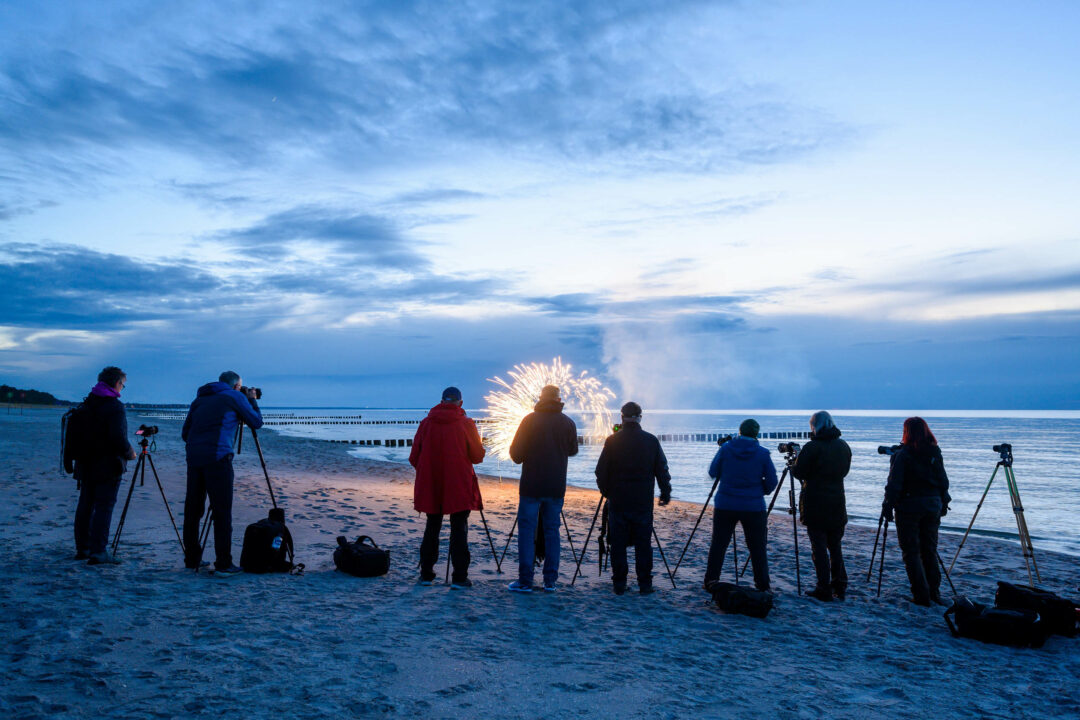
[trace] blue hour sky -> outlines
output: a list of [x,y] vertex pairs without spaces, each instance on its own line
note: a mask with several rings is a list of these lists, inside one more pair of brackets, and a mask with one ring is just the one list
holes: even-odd
[[130,375],[125,400],[178,402],[226,368],[265,388],[272,404],[424,406],[445,386],[456,383],[474,408],[494,377],[517,363],[562,358],[603,378],[620,396],[654,408],[1079,408],[1080,373],[1080,5],[1070,2],[773,2],[381,3],[6,3],[0,6],[0,381],[77,398],[104,364],[120,364]]

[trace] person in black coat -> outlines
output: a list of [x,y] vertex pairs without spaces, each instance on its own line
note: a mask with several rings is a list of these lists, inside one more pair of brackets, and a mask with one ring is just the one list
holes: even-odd
[[895,520],[897,535],[915,603],[924,606],[941,602],[940,592],[941,574],[939,570],[937,549],[940,518],[947,514],[950,500],[948,479],[943,463],[942,454],[936,439],[923,419],[919,417],[905,419],[901,447],[892,455],[882,511],[887,520]]
[[817,579],[816,587],[808,594],[822,601],[831,601],[834,596],[841,600],[845,597],[848,580],[842,554],[841,543],[847,521],[844,479],[850,469],[852,453],[830,415],[827,411],[819,411],[810,417],[811,438],[798,455],[790,474],[803,482],[799,499],[800,520],[807,527]]
[[598,489],[608,499],[609,517],[609,548],[614,593],[622,595],[627,588],[628,565],[626,549],[632,539],[635,549],[635,561],[639,592],[644,595],[652,592],[652,545],[654,482],[660,486],[659,506],[667,506],[671,497],[670,475],[666,458],[657,438],[640,427],[642,409],[637,403],[629,402],[621,408],[622,420],[621,429],[607,438],[595,469]]
[[99,373],[98,381],[76,412],[75,419],[69,427],[65,448],[65,469],[73,473],[80,486],[80,494],[74,521],[76,559],[87,559],[91,565],[120,563],[107,549],[111,519],[127,460],[134,460],[136,455],[127,437],[126,412],[118,397],[126,384],[126,374],[118,367],[108,366]]
[[532,592],[538,523],[542,525],[544,548],[544,590],[555,592],[559,571],[561,513],[565,496],[568,458],[578,453],[577,429],[573,420],[564,414],[558,387],[549,385],[543,388],[533,412],[522,419],[509,450],[511,459],[522,467],[519,489],[519,506],[517,516],[518,536],[519,578],[508,587],[512,592]]

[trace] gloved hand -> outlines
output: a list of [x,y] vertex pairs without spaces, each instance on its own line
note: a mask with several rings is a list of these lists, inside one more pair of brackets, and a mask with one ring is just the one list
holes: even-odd
[[940,517],[945,517],[948,513],[949,509],[947,505],[943,505],[941,510],[940,513]]
[[671,502],[670,496],[663,496],[663,495],[659,497],[657,505],[661,507],[666,506]]
[[892,507],[887,503],[883,503],[882,508],[882,514],[885,520],[890,522],[894,522],[894,512]]

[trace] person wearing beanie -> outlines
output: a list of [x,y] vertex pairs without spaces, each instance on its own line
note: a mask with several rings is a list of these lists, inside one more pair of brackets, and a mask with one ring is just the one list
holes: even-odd
[[79,407],[74,410],[68,424],[64,447],[64,465],[66,471],[73,474],[79,486],[80,493],[74,520],[75,559],[86,559],[90,565],[111,565],[120,563],[107,549],[112,514],[127,462],[137,457],[128,439],[126,413],[120,395],[126,384],[127,376],[119,367],[108,366],[99,373],[98,381]]
[[519,488],[519,506],[517,515],[519,576],[509,587],[512,592],[532,593],[535,561],[538,554],[537,535],[543,543],[543,582],[545,592],[555,592],[559,572],[561,544],[560,539],[560,523],[566,488],[568,458],[578,453],[577,429],[573,420],[564,414],[559,388],[548,384],[541,391],[533,412],[522,419],[509,450],[512,461],[522,466]]
[[842,554],[841,543],[847,521],[844,479],[850,469],[852,453],[828,411],[818,411],[810,417],[811,438],[799,453],[791,470],[791,475],[802,482],[799,503],[800,520],[807,528],[817,580],[816,586],[808,595],[824,602],[845,597],[848,580]]
[[756,589],[766,591],[771,590],[766,552],[767,538],[767,513],[764,497],[775,489],[779,481],[768,450],[760,446],[757,437],[760,427],[756,420],[747,419],[740,424],[738,437],[721,445],[709,468],[709,476],[719,481],[714,500],[713,532],[704,581],[705,589],[711,591],[712,584],[719,580],[726,551],[737,524],[741,525],[751,559]]
[[659,506],[666,506],[671,500],[671,479],[666,458],[657,438],[641,428],[642,409],[636,402],[627,402],[621,409],[622,421],[621,428],[606,440],[595,470],[598,489],[608,501],[609,533],[608,537],[614,594],[621,595],[626,591],[628,572],[627,547],[632,538],[635,549],[635,562],[639,592],[644,595],[653,592],[652,574],[653,560],[653,502],[655,483],[660,489]]
[[440,403],[431,409],[419,426],[415,435],[408,462],[417,470],[414,491],[414,508],[428,516],[420,549],[421,585],[431,586],[436,576],[434,568],[439,556],[439,538],[444,516],[450,514],[450,556],[453,567],[451,587],[458,589],[470,588],[473,583],[467,578],[471,558],[468,548],[468,518],[471,510],[483,510],[482,498],[473,465],[482,462],[485,452],[475,422],[467,417],[463,407],[460,389],[450,386],[443,391]]

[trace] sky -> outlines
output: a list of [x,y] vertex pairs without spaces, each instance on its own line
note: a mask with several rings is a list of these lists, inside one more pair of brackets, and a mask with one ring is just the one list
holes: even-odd
[[561,358],[649,408],[1080,408],[1080,166],[1080,6],[1073,2],[641,2],[477,2],[143,3],[0,3],[0,381],[77,400],[107,364],[128,372],[125,401],[183,402],[227,368],[262,388],[270,405],[408,407],[433,405],[446,385],[461,387],[471,408],[516,364]]

